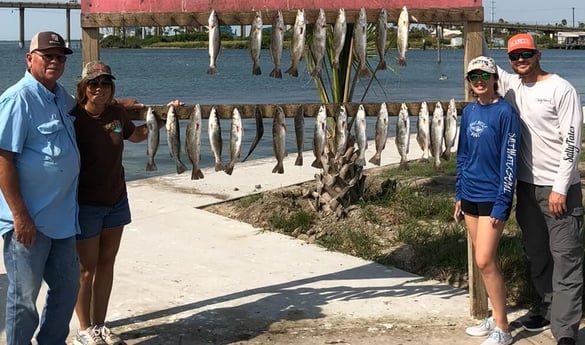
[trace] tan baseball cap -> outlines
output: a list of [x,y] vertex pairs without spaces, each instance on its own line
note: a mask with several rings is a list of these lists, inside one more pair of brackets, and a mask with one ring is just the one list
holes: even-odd
[[32,37],[30,44],[29,53],[39,50],[40,51],[52,48],[61,48],[64,50],[64,54],[71,54],[74,52],[69,48],[67,47],[64,40],[61,35],[51,31],[44,32],[39,32]]
[[100,76],[107,76],[111,78],[111,79],[115,79],[111,71],[111,67],[100,61],[91,61],[86,64],[82,72],[82,79],[92,80]]

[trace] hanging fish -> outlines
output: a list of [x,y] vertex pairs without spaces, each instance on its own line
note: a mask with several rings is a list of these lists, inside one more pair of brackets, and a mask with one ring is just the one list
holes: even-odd
[[290,51],[291,53],[291,64],[286,73],[294,77],[298,77],[298,66],[303,56],[305,45],[306,27],[306,23],[305,14],[303,9],[297,10],[297,14],[295,22],[293,29],[293,34]]
[[272,23],[271,44],[270,48],[271,56],[274,66],[274,67],[270,74],[270,77],[277,78],[282,78],[281,64],[281,60],[283,48],[284,37],[285,29],[283,16],[281,11],[279,10],[274,18]]
[[232,174],[235,164],[237,160],[240,156],[242,140],[243,140],[243,132],[242,121],[240,113],[238,109],[234,107],[232,115],[230,137],[230,160],[225,170],[224,170],[228,175]]
[[359,155],[355,163],[360,166],[365,166],[366,164],[365,156],[365,152],[368,146],[367,144],[366,129],[366,114],[365,109],[361,103],[358,108],[358,111],[355,119],[357,144],[359,149]]
[[367,18],[365,9],[361,8],[359,13],[359,17],[354,25],[354,30],[353,34],[354,44],[353,49],[359,63],[358,72],[358,77],[369,77],[370,73],[367,67],[366,55],[367,43]]
[[388,113],[387,106],[385,102],[383,102],[380,107],[377,118],[376,122],[375,133],[375,145],[376,151],[374,155],[369,161],[369,162],[374,164],[380,166],[381,158],[381,154],[385,147],[387,141],[388,127]]
[[334,28],[333,39],[334,41],[333,46],[334,52],[333,67],[337,69],[339,68],[339,58],[345,44],[345,40],[347,28],[346,18],[344,8],[340,9],[339,10],[338,14]]
[[283,159],[287,156],[286,147],[286,133],[285,114],[283,108],[277,105],[276,114],[273,120],[273,126],[272,130],[273,138],[273,147],[275,156],[277,160],[277,165],[273,168],[272,173],[284,174]]
[[256,106],[255,111],[256,131],[256,135],[254,139],[247,155],[242,161],[243,162],[247,160],[247,159],[251,154],[261,139],[264,133],[263,115],[262,114],[258,106],[257,108]]
[[208,19],[208,28],[209,52],[210,62],[207,74],[216,74],[218,71],[216,66],[216,62],[220,52],[221,46],[221,42],[219,25],[219,21],[215,11],[213,9]]
[[409,151],[410,135],[410,127],[409,112],[406,104],[402,102],[401,107],[399,112],[397,121],[396,126],[396,134],[395,141],[399,154],[401,158],[400,163],[400,168],[407,170],[408,168],[408,164],[407,155]]
[[255,75],[261,75],[261,69],[259,64],[260,56],[262,41],[262,35],[263,25],[261,12],[257,11],[254,19],[251,26],[250,39],[250,52],[253,63],[252,74]]
[[376,69],[378,70],[382,70],[386,69],[386,65],[385,56],[386,51],[387,29],[388,29],[387,22],[388,22],[386,9],[382,9],[379,13],[378,20],[376,28],[376,47],[379,58],[379,62]]
[[202,179],[204,176],[200,168],[201,134],[201,128],[202,122],[201,109],[199,104],[196,104],[190,118],[186,131],[186,150],[193,167],[191,177],[192,180]]
[[316,78],[320,78],[322,66],[324,56],[326,51],[326,47],[327,25],[325,13],[323,9],[320,8],[319,15],[313,28],[313,32],[311,49],[313,57],[314,65],[313,71],[311,75]]
[[321,169],[323,168],[322,160],[324,153],[325,147],[327,144],[326,132],[327,128],[326,120],[327,122],[327,115],[325,106],[321,105],[319,109],[317,117],[315,122],[313,142],[313,151],[315,159],[311,166]]
[[160,137],[159,136],[159,129],[158,120],[154,113],[152,108],[148,106],[146,117],[146,123],[148,128],[147,145],[147,159],[146,171],[156,171],[157,167],[154,158],[158,149]]
[[397,35],[397,47],[399,55],[398,65],[402,66],[406,66],[406,53],[408,46],[409,24],[409,20],[408,11],[405,5],[399,16],[398,22]]
[[225,166],[222,161],[221,154],[222,156],[222,150],[223,142],[221,134],[220,118],[217,114],[215,107],[212,107],[209,117],[208,128],[208,133],[210,144],[211,149],[214,156],[215,166],[215,171],[221,171],[225,170]]
[[430,150],[432,155],[434,159],[434,163],[435,171],[439,172],[442,171],[442,165],[441,161],[440,156],[442,152],[442,147],[444,132],[444,111],[441,103],[437,102],[434,110],[431,122],[431,143]]
[[430,121],[428,107],[427,103],[423,101],[420,108],[418,117],[417,126],[417,141],[423,153],[421,158],[421,162],[428,162],[429,160],[430,134]]
[[454,145],[457,137],[457,113],[456,104],[454,98],[452,98],[449,103],[446,114],[445,119],[444,139],[445,145],[445,149],[442,156],[445,160],[450,160],[451,153],[451,149]]
[[297,113],[295,114],[294,121],[296,139],[297,153],[297,157],[295,161],[295,166],[303,166],[304,137],[304,111],[302,105],[297,109]]

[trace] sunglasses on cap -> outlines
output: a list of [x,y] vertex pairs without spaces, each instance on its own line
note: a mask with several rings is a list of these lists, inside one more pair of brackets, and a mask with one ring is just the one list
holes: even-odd
[[107,78],[104,78],[100,79],[93,79],[88,81],[87,84],[90,87],[110,87],[113,85],[113,81],[111,79]]
[[67,59],[67,55],[55,54],[45,54],[38,51],[33,51],[33,53],[41,57],[46,63],[50,63],[51,61],[55,60],[60,63],[65,63]]
[[508,54],[509,59],[512,61],[518,61],[520,58],[525,59],[529,59],[535,56],[536,55],[536,51],[532,50],[527,50],[522,52],[512,53]]
[[469,81],[474,82],[481,80],[486,81],[490,80],[492,76],[492,74],[485,72],[481,73],[469,73],[467,77]]

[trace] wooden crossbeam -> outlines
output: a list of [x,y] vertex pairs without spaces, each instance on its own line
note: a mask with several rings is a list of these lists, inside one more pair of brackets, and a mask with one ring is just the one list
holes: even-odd
[[[258,109],[264,118],[273,118],[278,106],[282,107],[285,113],[286,117],[294,117],[301,106],[305,117],[316,117],[319,107],[323,104],[317,103],[297,104],[245,104],[223,105],[200,105],[203,118],[208,118],[212,107],[216,109],[218,116],[226,119],[231,118],[234,108],[237,108],[243,118],[255,118],[256,109]],[[355,116],[358,110],[360,104],[364,106],[367,116],[377,116],[380,108],[381,103],[345,103],[345,106],[349,116]],[[152,107],[156,115],[162,118],[166,118],[166,113],[169,107],[165,105],[148,105],[143,109],[128,112],[132,120],[144,120],[146,116],[147,107]],[[178,119],[189,119],[194,110],[195,104],[190,104],[175,108]],[[400,110],[401,103],[393,102],[386,102],[389,116],[397,116]],[[407,102],[406,104],[412,117],[417,116],[421,106],[421,102]],[[335,116],[338,114],[341,104],[337,103],[335,104],[324,104],[327,110],[328,116]],[[459,115],[461,110],[469,102],[457,101],[456,106]],[[428,101],[427,103],[431,116],[437,101]],[[446,101],[440,101],[445,112],[450,101]]]
[[[81,13],[81,28],[115,27],[148,26],[206,26],[208,22],[209,12],[169,12],[165,13],[155,12],[146,13],[140,12],[132,12],[128,13]],[[411,18],[416,18],[416,23],[424,23],[430,24],[443,23],[463,24],[468,21],[474,21],[483,22],[484,12],[482,7],[473,7],[471,8],[445,8],[407,9]],[[255,17],[255,11],[240,11],[236,12],[216,12],[221,25],[250,25]],[[296,10],[283,10],[284,24],[293,25],[296,17]],[[319,9],[306,9],[305,13],[308,23],[314,23],[319,13]],[[270,23],[277,12],[273,10],[262,10],[263,23]],[[388,9],[388,22],[397,22],[400,12],[399,8]],[[378,20],[379,9],[366,10],[368,22],[374,23]],[[337,9],[325,11],[328,24],[334,24],[338,14]],[[348,23],[353,23],[358,16],[359,10],[345,9]],[[415,23],[414,19],[410,22]]]

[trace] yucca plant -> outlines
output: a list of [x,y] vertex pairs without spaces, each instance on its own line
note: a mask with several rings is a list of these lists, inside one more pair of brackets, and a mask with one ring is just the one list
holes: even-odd
[[[327,161],[321,173],[316,176],[317,182],[316,191],[312,193],[315,210],[334,214],[338,217],[346,216],[348,209],[363,197],[366,176],[363,173],[363,167],[355,163],[359,155],[359,150],[356,146],[354,136],[348,135],[346,154],[336,157],[335,152],[336,143],[335,132],[338,114],[328,117],[328,146],[323,159]],[[348,23],[344,46],[339,58],[339,68],[333,67],[334,53],[334,28],[330,25],[327,31],[326,51],[320,76],[313,78],[322,103],[334,103],[338,105],[335,109],[339,110],[343,103],[352,102],[354,95],[354,91],[358,81],[358,63],[353,57],[353,31],[354,25]],[[304,58],[310,74],[315,68],[312,49],[312,30],[307,30],[307,45]],[[367,38],[367,57],[375,54],[375,40],[376,30],[375,25],[368,25]],[[363,100],[372,82],[376,80],[376,72],[372,66],[367,64],[371,76],[368,85],[359,101]],[[348,118],[347,132],[351,134],[353,119]]]

